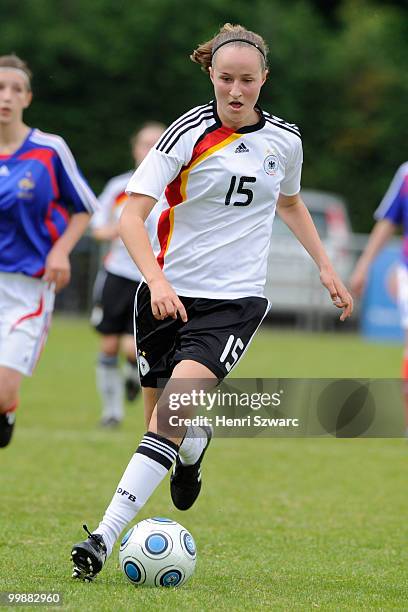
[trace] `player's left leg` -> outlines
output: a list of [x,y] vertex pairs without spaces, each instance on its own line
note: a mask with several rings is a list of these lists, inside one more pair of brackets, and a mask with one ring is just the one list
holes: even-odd
[[[207,366],[217,381],[223,380],[236,365],[249,346],[257,330],[261,324],[269,309],[269,304],[266,298],[251,297],[232,300],[215,300],[197,299],[193,307],[195,314],[180,330],[178,347],[174,355],[175,366],[172,377],[184,377],[184,360],[190,359]],[[201,463],[212,436],[212,427],[190,426],[187,431],[181,444],[170,482],[171,497],[175,506],[181,510],[188,510],[193,504],[201,491]],[[204,381],[199,381],[201,388]]]
[[[149,430],[144,436],[129,463],[119,483],[115,493],[98,527],[86,540],[75,545],[72,550],[72,557],[74,565],[73,577],[85,580],[91,580],[101,569],[106,559],[110,554],[117,539],[124,528],[137,514],[167,474],[176,458],[185,430],[180,436],[173,438],[166,438],[158,432],[158,414],[160,410],[168,410],[168,393],[166,385],[151,418]],[[199,363],[189,362],[183,366],[180,362],[178,371],[181,378],[186,379],[209,379],[215,382],[216,378],[208,368]]]
[[[180,510],[187,510],[193,505],[200,493],[202,485],[201,470],[201,464],[212,437],[212,428],[209,426],[193,426],[189,425],[180,444],[178,453],[170,480],[170,490],[173,503]],[[188,360],[183,360],[176,365],[173,372],[172,379],[179,379],[192,378],[202,383],[200,376],[202,366],[196,362]],[[212,376],[212,383],[206,387],[213,387],[217,384],[218,380],[214,373]]]
[[14,429],[15,419],[15,411],[18,405],[19,393],[22,377],[22,373],[7,367],[0,366],[0,448],[6,447],[10,443]]

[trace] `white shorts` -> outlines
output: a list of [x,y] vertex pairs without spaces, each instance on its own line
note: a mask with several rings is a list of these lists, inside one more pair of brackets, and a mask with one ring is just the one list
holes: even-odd
[[21,274],[7,273],[0,272],[0,365],[16,370],[27,376],[31,376],[34,370],[46,341],[53,311],[55,293],[54,288],[40,279],[31,278]]
[[398,303],[400,314],[401,320],[401,324],[404,329],[408,329],[408,268],[404,265],[400,264],[397,268],[396,275],[397,273],[397,287]]

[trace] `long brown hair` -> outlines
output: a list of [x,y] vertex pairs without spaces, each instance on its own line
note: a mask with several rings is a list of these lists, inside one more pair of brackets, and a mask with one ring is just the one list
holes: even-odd
[[[234,25],[226,22],[220,29],[218,33],[211,39],[199,45],[190,56],[191,60],[201,65],[203,71],[208,73],[211,65],[214,51],[221,45],[225,44],[229,41],[237,46],[242,46],[246,45],[246,40],[250,44],[258,48],[260,52],[259,54],[263,70],[267,69],[267,60],[268,46],[262,37],[240,25]],[[239,42],[235,39],[241,39]]]

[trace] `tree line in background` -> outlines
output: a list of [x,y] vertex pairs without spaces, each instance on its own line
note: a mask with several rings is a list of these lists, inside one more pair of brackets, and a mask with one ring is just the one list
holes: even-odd
[[240,23],[264,36],[270,48],[270,75],[261,95],[261,105],[270,112],[298,125],[302,131],[304,154],[303,187],[334,191],[347,197],[354,231],[368,231],[372,225],[372,215],[399,164],[407,159],[408,125],[407,117],[408,83],[406,71],[408,44],[408,14],[406,2],[382,2],[371,0],[286,0],[200,0],[91,0],[0,0],[1,18],[0,54],[15,52],[28,62],[34,73],[34,102],[26,116],[28,123],[44,130],[61,134],[68,142],[93,188],[98,192],[110,177],[130,168],[129,136],[144,120],[155,119],[169,123],[185,111],[212,98],[210,79],[188,57],[196,45],[212,36],[224,22]]

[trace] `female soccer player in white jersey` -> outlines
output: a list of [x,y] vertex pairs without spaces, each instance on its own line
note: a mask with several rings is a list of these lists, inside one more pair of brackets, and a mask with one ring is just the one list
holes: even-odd
[[[130,197],[121,218],[121,236],[144,277],[136,299],[136,329],[141,379],[145,400],[153,412],[149,428],[126,469],[111,502],[95,532],[73,548],[74,577],[90,580],[99,572],[123,528],[133,519],[176,461],[170,485],[172,498],[177,508],[185,510],[193,504],[201,488],[200,464],[211,437],[211,431],[191,432],[184,436],[165,436],[157,431],[156,389],[159,379],[170,379],[168,385],[178,379],[206,380],[213,385],[228,374],[245,351],[268,310],[268,303],[263,294],[268,250],[275,209],[317,262],[321,280],[336,306],[342,309],[342,321],[352,313],[352,298],[336,274],[323,248],[310,216],[299,195],[302,158],[302,147],[298,128],[262,110],[256,102],[267,76],[266,45],[260,36],[241,27],[226,24],[212,40],[199,46],[192,56],[209,74],[214,87],[215,101],[189,111],[171,125],[134,174],[127,188]],[[156,204],[161,212],[152,251],[143,221]],[[166,387],[159,403],[165,410]]]
[[96,198],[77,168],[74,158],[62,138],[28,127],[23,121],[23,111],[32,103],[31,74],[26,64],[16,56],[0,56],[0,447],[6,447],[11,440],[22,377],[31,375],[45,343],[53,309],[54,292],[66,286],[70,279],[69,254],[87,227],[89,215],[97,204]]
[[[102,269],[98,272],[94,289],[94,305],[90,321],[101,335],[100,349],[96,371],[96,383],[102,402],[101,426],[114,427],[121,423],[124,413],[123,382],[119,362],[119,353],[120,347],[126,357],[124,379],[127,399],[132,402],[140,389],[133,335],[134,299],[137,288],[141,280],[141,274],[119,236],[119,220],[126,198],[125,190],[134,170],[110,179],[99,198],[100,208],[92,218],[91,225],[96,240],[110,241],[110,248],[104,259]],[[164,132],[165,126],[158,122],[151,121],[144,124],[131,138],[132,155],[137,168]],[[150,233],[155,231],[155,214],[151,214],[145,222]]]

